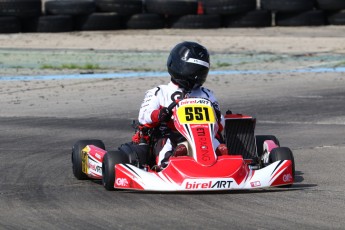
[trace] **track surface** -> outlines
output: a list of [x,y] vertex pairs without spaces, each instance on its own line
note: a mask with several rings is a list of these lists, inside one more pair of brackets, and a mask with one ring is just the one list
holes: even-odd
[[[174,194],[152,193],[144,193],[121,191],[108,192],[96,181],[78,181],[72,175],[70,155],[71,147],[76,140],[87,138],[98,138],[103,140],[108,148],[114,148],[130,139],[132,132],[129,117],[136,117],[136,112],[133,108],[124,116],[124,109],[111,107],[109,101],[100,99],[99,104],[105,107],[97,118],[90,116],[69,116],[73,111],[72,104],[68,105],[65,114],[57,113],[51,116],[28,113],[24,110],[16,115],[0,116],[0,176],[0,229],[343,229],[345,222],[344,214],[345,200],[344,158],[345,146],[345,103],[344,79],[337,78],[338,82],[334,84],[334,79],[317,84],[294,84],[290,92],[281,93],[285,90],[284,86],[254,90],[255,86],[261,87],[260,83],[253,83],[252,90],[240,88],[231,92],[220,92],[220,101],[224,108],[232,108],[239,112],[253,114],[258,117],[257,134],[274,134],[279,138],[282,146],[288,146],[294,151],[297,173],[295,185],[289,189],[276,189],[241,192]],[[133,80],[127,87],[135,87],[137,81]],[[232,96],[231,101],[225,99],[227,94]],[[255,95],[250,95],[250,91],[255,91]]]

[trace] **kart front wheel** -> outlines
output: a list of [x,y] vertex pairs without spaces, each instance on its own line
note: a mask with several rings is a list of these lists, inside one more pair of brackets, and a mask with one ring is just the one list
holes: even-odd
[[102,183],[106,190],[110,190],[108,191],[114,190],[115,176],[115,166],[116,164],[125,163],[129,163],[128,157],[122,152],[120,151],[108,151],[104,156],[102,166]]
[[278,146],[280,146],[279,140],[273,135],[256,135],[255,137],[257,149],[257,153],[259,158],[261,158],[264,153],[263,150],[263,146],[265,141],[267,140],[271,140]]
[[82,171],[82,150],[88,145],[93,145],[103,149],[105,149],[105,147],[104,143],[100,140],[79,140],[73,145],[72,150],[72,154],[71,158],[72,162],[72,168],[74,176],[79,180],[87,179],[87,175]]
[[[275,148],[270,152],[269,159],[269,163],[271,163],[282,160],[291,160],[292,164],[292,177],[295,178],[295,164],[293,154],[291,150],[287,147],[277,147],[279,148]],[[290,186],[292,185],[287,185]]]

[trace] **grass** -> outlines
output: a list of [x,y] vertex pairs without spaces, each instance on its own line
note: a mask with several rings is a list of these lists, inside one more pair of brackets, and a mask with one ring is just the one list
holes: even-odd
[[345,60],[340,62],[339,62],[334,65],[333,68],[341,67],[345,67]]
[[215,63],[216,67],[220,68],[223,67],[228,67],[232,65],[229,63],[221,62],[217,62]]
[[87,63],[82,65],[74,64],[64,64],[58,65],[44,64],[39,68],[42,69],[55,69],[57,70],[62,69],[77,69],[88,70],[92,70],[101,69],[101,67],[97,64],[96,64]]
[[21,69],[26,67],[20,66],[11,66],[8,68]]

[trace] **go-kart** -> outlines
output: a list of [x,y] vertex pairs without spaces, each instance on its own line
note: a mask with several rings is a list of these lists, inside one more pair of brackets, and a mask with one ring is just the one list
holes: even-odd
[[272,135],[254,135],[256,119],[250,116],[228,112],[225,116],[224,140],[228,149],[228,155],[217,155],[213,144],[217,121],[215,111],[210,101],[202,98],[188,98],[173,103],[169,108],[172,112],[172,118],[176,129],[185,139],[184,143],[187,147],[188,151],[187,155],[170,157],[167,166],[161,170],[156,170],[150,156],[153,143],[134,144],[130,142],[122,145],[115,151],[105,149],[104,143],[100,140],[83,140],[76,142],[72,149],[73,174],[78,179],[101,179],[103,185],[107,190],[122,189],[153,191],[214,191],[221,190],[254,189],[280,186],[287,187],[293,185],[295,173],[295,165],[292,151],[286,147],[281,147],[277,138]]

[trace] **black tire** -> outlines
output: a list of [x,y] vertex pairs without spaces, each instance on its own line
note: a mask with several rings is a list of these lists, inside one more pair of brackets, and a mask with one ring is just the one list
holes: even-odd
[[105,12],[114,12],[121,15],[131,15],[135,14],[142,13],[143,9],[143,2],[140,0],[95,0],[95,3],[98,11]]
[[147,12],[150,13],[155,13],[165,15],[183,15],[196,14],[197,12],[198,6],[198,2],[195,0],[145,0],[145,4]]
[[0,33],[16,33],[21,32],[21,24],[17,17],[13,17],[10,16],[6,17],[0,17]]
[[213,14],[226,15],[233,14],[242,13],[254,10],[256,9],[256,0],[202,0],[202,4],[205,14]]
[[343,0],[316,0],[318,8],[324,10],[328,10],[333,11],[345,9],[345,1]]
[[312,10],[313,9],[315,5],[314,0],[261,0],[261,5],[262,9],[281,12],[296,12]]
[[217,28],[221,27],[221,19],[219,15],[184,15],[186,16],[176,17],[170,18],[168,23],[170,28],[179,29],[200,29]]
[[6,16],[27,17],[32,17],[41,15],[42,11],[41,2],[41,0],[0,0],[0,16]]
[[141,145],[135,144],[133,142],[130,142],[123,144],[117,149],[122,152],[123,152],[124,155],[127,156],[128,162],[129,163],[136,166],[141,167],[144,165],[149,165],[152,163],[150,158],[149,155],[149,145],[143,144],[145,145]]
[[279,140],[273,135],[257,135],[255,136],[257,151],[258,156],[260,159],[263,154],[263,145],[264,141],[268,140],[272,140],[277,146],[280,146]]
[[73,31],[74,27],[74,22],[72,17],[68,15],[51,15],[49,16],[41,16],[38,21],[37,28],[37,32],[68,32]]
[[74,27],[74,21],[72,17],[68,15],[46,15],[48,16],[43,16],[33,19],[22,20],[23,30],[23,32],[45,32],[49,33],[58,32],[68,32],[73,31]]
[[122,17],[116,13],[93,13],[93,14],[82,16],[77,16],[75,22],[75,26],[76,30],[86,31],[107,30],[115,30],[122,29],[125,27],[124,22]]
[[341,10],[343,11],[328,13],[327,18],[328,23],[332,25],[345,25],[345,10]]
[[102,183],[105,189],[110,191],[114,190],[115,176],[115,170],[114,166],[117,164],[124,163],[129,163],[128,156],[126,156],[123,152],[119,151],[108,151],[105,155],[103,159],[102,168]]
[[[287,147],[280,147],[272,150],[269,156],[269,163],[272,163],[277,161],[286,160],[291,160],[292,162],[292,177],[295,178],[295,163],[293,154],[291,150]],[[283,185],[285,186],[280,186],[283,187],[289,187],[292,185]]]
[[126,27],[129,29],[160,29],[165,27],[165,20],[163,16],[158,14],[134,14],[136,15],[132,15],[128,20],[126,24]]
[[93,0],[50,0],[46,2],[45,3],[45,10],[46,14],[59,15],[86,15],[95,12],[96,8],[95,4]]
[[83,149],[88,145],[94,145],[100,148],[105,149],[105,147],[104,143],[100,140],[80,140],[75,143],[72,148],[72,157],[71,155],[72,163],[72,168],[74,176],[79,180],[87,179],[88,178],[86,174],[83,173],[82,168],[82,149]]
[[254,10],[256,11],[252,11],[245,13],[237,14],[224,16],[223,21],[224,28],[225,27],[267,27],[272,26],[272,14],[270,11],[264,10]]
[[325,15],[323,11],[313,10],[315,11],[310,11],[298,13],[288,13],[278,12],[276,15],[275,20],[276,20],[275,24],[278,26],[321,26],[326,24],[326,22]]

